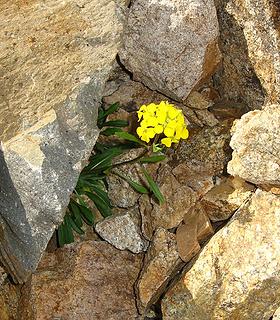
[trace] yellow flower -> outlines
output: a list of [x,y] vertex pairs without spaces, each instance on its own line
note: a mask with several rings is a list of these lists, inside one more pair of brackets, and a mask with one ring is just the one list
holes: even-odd
[[176,108],[173,104],[168,104],[170,103],[162,101],[158,104],[153,103],[146,105],[142,105],[137,113],[138,113],[138,121],[140,122],[140,126],[137,129],[137,133],[140,138],[147,143],[157,135],[164,136],[166,137],[162,137],[161,142],[163,144],[167,147],[170,147],[172,143],[178,143],[180,139],[187,139],[189,134],[186,126],[184,116],[181,110]]

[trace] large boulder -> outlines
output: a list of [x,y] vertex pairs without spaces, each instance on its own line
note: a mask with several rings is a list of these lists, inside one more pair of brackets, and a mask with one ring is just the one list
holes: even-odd
[[280,185],[280,163],[279,159],[280,151],[280,105],[278,104],[265,106],[263,110],[252,111],[244,115],[240,120],[236,122],[232,130],[233,134],[230,144],[233,150],[232,160],[228,163],[228,172],[234,176],[238,176],[246,180],[256,184],[263,184]]
[[108,243],[101,241],[86,241],[78,244],[69,246],[52,253],[48,253],[44,255],[36,271],[32,276],[31,280],[26,283],[22,290],[22,295],[20,307],[22,320],[32,320],[69,319],[73,320],[106,319],[110,320],[131,319],[137,319],[138,315],[135,303],[135,299],[133,286],[138,276],[141,266],[143,255],[135,255],[126,251],[121,251],[116,249]]
[[265,99],[267,99],[272,103],[279,101],[280,93],[280,50],[279,19],[280,9],[278,0],[250,0],[246,1],[234,0],[215,0],[216,3],[221,35],[220,47],[223,54],[223,70],[215,78],[215,82],[223,97],[240,102],[244,102],[252,109],[261,108]]
[[280,197],[269,192],[262,191],[258,189],[251,199],[241,207],[228,225],[215,234],[205,247],[190,270],[187,270],[180,281],[168,291],[162,303],[163,320],[183,319],[194,320],[210,320],[214,319],[235,320],[259,320],[270,319],[274,312],[279,307],[280,299],[280,270],[279,266],[280,256],[279,246],[280,238]]
[[219,34],[218,21],[213,0],[135,0],[131,5],[124,37],[124,46],[120,53],[121,60],[125,67],[132,72],[135,80],[140,81],[153,90],[157,90],[176,100],[185,100],[192,90],[212,75],[220,61],[220,54],[217,41]]
[[1,2],[0,7],[2,86],[0,104],[0,138],[2,142],[0,154],[0,177],[1,181],[0,202],[0,258],[17,283],[25,281],[29,273],[35,269],[42,253],[55,229],[62,220],[64,211],[76,182],[83,163],[87,158],[98,136],[98,130],[96,126],[97,109],[100,102],[103,89],[119,47],[123,13],[113,0],[70,1],[34,1]]

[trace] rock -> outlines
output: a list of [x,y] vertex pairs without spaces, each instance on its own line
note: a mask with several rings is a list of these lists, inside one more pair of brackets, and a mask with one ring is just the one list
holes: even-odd
[[152,239],[152,242],[145,256],[143,267],[136,285],[136,289],[138,297],[138,309],[141,313],[145,313],[145,310],[151,306],[160,296],[165,290],[166,286],[179,269],[184,265],[178,254],[175,235],[162,228],[158,228],[155,233]]
[[172,174],[172,168],[168,165],[162,165],[160,169],[158,178],[157,179],[157,183],[161,191],[165,198],[165,202],[160,205],[153,199],[151,199],[147,196],[141,196],[139,203],[142,220],[142,231],[144,236],[149,240],[151,239],[155,230],[160,227],[167,229],[171,229],[179,225],[188,209],[193,206],[197,198],[195,192],[190,188],[184,185],[181,185]]
[[219,123],[219,121],[215,118],[214,114],[210,112],[207,110],[195,110],[195,113],[197,117],[203,124],[208,126],[213,127]]
[[139,253],[147,250],[148,245],[148,241],[143,238],[140,227],[140,219],[139,212],[138,208],[133,208],[128,210],[119,210],[120,212],[111,216],[96,224],[95,229],[98,234],[105,240],[111,244],[118,249],[123,250],[127,249],[134,253]]
[[0,251],[0,258],[16,282],[23,282],[36,267],[42,253],[55,229],[62,220],[64,212],[84,161],[88,158],[98,134],[98,130],[96,126],[97,108],[101,99],[103,89],[119,47],[123,15],[114,1],[106,0],[79,1],[79,6],[76,1],[56,2],[49,0],[43,2],[36,0],[10,3],[0,2],[0,23],[3,48],[1,53],[2,61],[2,84],[0,114],[1,127],[0,135],[2,146],[0,156],[1,160],[0,228],[1,232]]
[[[136,191],[122,178],[115,174],[110,174],[107,179],[108,181],[108,194],[111,201],[114,206],[122,208],[130,208],[135,206],[141,194]],[[136,163],[131,164],[131,163],[114,169],[114,171],[140,184],[142,175],[140,165]],[[139,156],[143,153],[143,148],[137,149],[132,149],[127,152],[116,158],[115,163],[121,163],[127,161],[133,160]]]
[[3,320],[18,320],[20,316],[20,313],[18,308],[20,299],[21,290],[21,286],[19,285],[15,285],[12,283],[7,279],[3,282],[1,284],[1,278],[0,281],[0,319]]
[[[24,302],[22,313],[22,319],[31,320],[39,319],[43,320],[52,319],[66,319],[77,320],[100,319],[116,320],[123,319],[137,319],[137,313],[133,288],[134,283],[136,280],[141,267],[142,256],[133,254],[126,251],[121,251],[116,249],[107,243],[99,241],[88,241],[74,245],[68,246],[53,253],[49,254],[45,254],[37,270],[33,275],[31,281],[24,286],[23,294]],[[28,314],[29,306],[32,306],[32,313]]]
[[205,211],[200,203],[196,203],[185,215],[182,224],[177,228],[176,233],[176,238],[179,255],[182,260],[186,262],[190,261],[201,249],[200,242],[204,240],[214,233],[211,223]]
[[240,120],[236,122],[232,130],[233,134],[230,144],[233,150],[232,159],[228,165],[228,171],[231,175],[240,177],[250,182],[257,184],[265,184],[280,185],[280,164],[279,160],[280,148],[280,107],[279,103],[274,105],[267,105],[262,111],[253,111],[246,114]]
[[[198,119],[193,110],[184,104],[176,102],[170,99],[156,91],[153,91],[143,85],[142,83],[130,80],[122,83],[119,87],[117,91],[110,95],[103,98],[104,102],[109,105],[117,101],[129,112],[137,111],[142,105],[152,103],[152,102],[157,103],[168,100],[171,103],[175,104],[178,108],[182,109],[186,119],[190,123],[199,126],[203,126],[202,122]],[[137,117],[136,122],[137,124],[138,119]]]
[[193,91],[187,98],[185,102],[186,105],[191,108],[194,109],[202,110],[207,109],[213,105],[213,102],[205,97],[204,95],[196,91]]
[[257,1],[251,0],[247,1],[231,0],[227,1],[221,0],[215,0],[217,9],[221,33],[220,47],[223,54],[223,71],[215,77],[215,82],[217,87],[221,91],[221,95],[230,100],[234,100],[237,102],[245,102],[252,109],[261,108],[265,99],[269,100],[273,103],[279,101],[280,89],[280,71],[279,62],[280,58],[279,47],[280,43],[279,30],[279,4],[277,0],[263,0]]
[[279,305],[280,301],[280,274],[279,269],[280,253],[278,249],[280,238],[280,197],[258,189],[249,202],[242,206],[237,212],[229,224],[215,234],[204,248],[190,270],[185,272],[181,280],[172,288],[168,292],[162,302],[163,320],[182,319],[210,319],[224,319],[261,320],[270,318]]
[[213,181],[213,174],[209,170],[205,169],[205,166],[203,162],[198,161],[193,163],[181,163],[172,170],[173,174],[180,184],[186,185],[194,190],[197,194],[199,198],[210,190],[214,186]]
[[239,178],[228,177],[223,179],[217,184],[207,193],[204,196],[201,203],[205,211],[211,220],[215,222],[225,220],[229,218],[240,206],[250,198],[254,190],[254,186],[247,183],[243,180]]
[[275,312],[273,316],[273,320],[279,320],[280,318],[280,308],[278,308]]
[[217,41],[219,34],[219,30],[214,1],[210,0],[205,1],[199,0],[192,1],[188,0],[169,1],[155,0],[137,0],[132,2],[124,35],[124,46],[120,52],[120,60],[128,70],[132,72],[135,80],[140,81],[153,90],[157,90],[176,100],[185,100],[192,90],[212,75],[220,61],[220,54]]
[[231,157],[231,151],[229,147],[230,135],[230,130],[232,122],[226,120],[213,127],[207,127],[190,130],[190,136],[188,140],[185,140],[180,143],[172,160],[180,164],[184,163],[194,168],[197,167],[197,173],[200,168],[211,177],[222,174],[227,163]]

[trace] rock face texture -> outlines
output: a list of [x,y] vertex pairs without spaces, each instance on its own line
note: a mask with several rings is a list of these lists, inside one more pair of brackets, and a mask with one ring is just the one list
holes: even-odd
[[246,103],[252,109],[261,108],[266,97],[272,103],[279,101],[280,91],[280,49],[279,19],[280,9],[279,0],[261,0],[257,1],[253,0],[246,1],[232,0],[227,1],[221,0],[215,0],[220,26],[221,37],[220,46],[223,56],[223,71],[215,77],[217,87],[224,97],[237,101]]
[[141,265],[142,256],[123,251],[118,250],[105,242],[87,241],[74,246],[69,246],[54,253],[45,254],[30,282],[25,285],[22,302],[22,320],[40,320],[63,319],[79,320],[100,319],[116,320],[123,319],[137,319],[137,313],[133,289],[133,285],[137,278]]
[[119,36],[122,30],[121,15],[114,1],[106,0],[79,1],[56,2],[49,0],[43,2],[35,0],[31,1],[0,2],[0,38],[2,46],[0,56],[2,69],[1,73],[0,124],[0,137],[2,144],[0,155],[1,168],[0,219],[0,258],[17,283],[26,279],[30,271],[34,270],[45,247],[55,228],[62,221],[63,212],[82,166],[82,161],[86,159],[94,144],[98,134],[96,123],[97,108],[100,101],[103,88],[120,43]]
[[205,247],[192,267],[174,287],[170,289],[163,301],[162,306],[163,320],[184,319],[197,320],[226,319],[235,320],[239,319],[246,320],[254,319],[258,320],[269,319],[280,304],[280,255],[278,250],[280,238],[280,197],[271,193],[262,191],[258,189],[249,202],[240,208],[230,223],[216,234]]
[[233,134],[230,144],[233,150],[232,160],[228,163],[228,171],[230,174],[238,176],[248,181],[258,184],[265,184],[280,185],[280,161],[279,157],[280,153],[280,105],[277,104],[265,106],[262,111],[253,111],[246,114],[238,121],[236,123],[232,130]]
[[143,238],[140,227],[140,215],[137,207],[127,210],[123,210],[118,213],[111,216],[96,224],[95,231],[105,240],[117,248],[121,250],[125,250],[127,249],[134,253],[139,253],[147,250],[148,245],[148,241]]
[[136,287],[138,298],[138,309],[142,312],[159,298],[172,276],[182,267],[183,263],[179,256],[177,248],[175,235],[162,228],[158,228],[155,232],[151,245],[145,257],[143,268],[139,277]]
[[220,61],[220,53],[218,47],[217,41],[219,34],[216,12],[213,0],[201,1],[203,0],[178,0],[174,1],[168,0],[137,0],[132,2],[128,18],[124,39],[124,47],[120,52],[120,57],[122,62],[128,70],[132,72],[135,80],[140,81],[153,90],[157,90],[176,100],[182,100],[186,99],[191,90],[212,75]]

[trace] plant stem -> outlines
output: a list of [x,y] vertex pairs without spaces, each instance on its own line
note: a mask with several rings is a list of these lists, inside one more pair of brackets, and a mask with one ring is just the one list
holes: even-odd
[[133,159],[122,162],[112,165],[111,169],[113,169],[127,164],[131,164],[137,162],[139,160],[148,153],[149,150],[147,149],[145,150],[137,157]]

